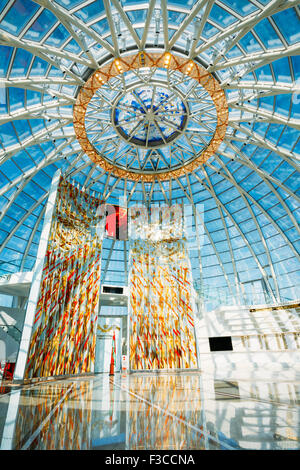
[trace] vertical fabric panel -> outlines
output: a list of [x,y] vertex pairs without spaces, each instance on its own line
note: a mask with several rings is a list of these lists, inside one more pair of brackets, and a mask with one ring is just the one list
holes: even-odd
[[191,271],[185,239],[171,238],[169,230],[160,230],[158,226],[152,227],[144,223],[142,229],[143,236],[130,240],[130,266],[129,279],[130,295],[129,310],[130,332],[130,369],[134,370],[147,369],[158,369],[197,368],[197,357],[194,327],[194,303]]
[[93,371],[100,286],[101,255],[103,232],[103,221],[97,214],[99,200],[73,186],[70,182],[61,179],[58,189],[58,193],[45,260],[39,297],[36,310],[25,374],[25,378],[59,375],[64,374],[74,374]]

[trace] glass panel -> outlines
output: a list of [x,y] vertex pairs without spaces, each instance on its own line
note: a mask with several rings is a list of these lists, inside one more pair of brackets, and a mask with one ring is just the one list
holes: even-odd
[[276,112],[288,117],[290,109],[291,101],[291,99],[292,97],[288,95],[279,95],[275,97],[275,108]]
[[22,141],[22,140],[27,138],[31,136],[32,134],[31,129],[27,120],[15,120],[13,124],[17,134],[20,141],[21,143]]
[[30,73],[30,76],[45,76],[47,70],[49,66],[49,65],[47,62],[42,59],[38,57],[36,57],[32,65]]
[[293,147],[299,137],[299,130],[287,126],[284,130],[284,131],[278,142],[278,145],[291,151]]
[[14,59],[12,68],[10,73],[10,77],[19,77],[23,76],[27,74],[28,69],[33,57],[32,54],[27,51],[21,49],[17,49]]
[[0,85],[0,107],[1,113],[5,114],[8,112],[7,101],[7,91],[6,87],[1,87]]
[[245,16],[251,13],[256,10],[258,10],[258,8],[256,7],[251,3],[247,0],[222,0],[222,3],[227,5],[227,6],[235,11],[242,16]]
[[47,33],[52,26],[58,21],[56,17],[48,10],[43,10],[43,11],[35,21],[26,33],[24,37],[25,39],[29,39],[33,41],[41,41],[43,38]]
[[16,0],[12,6],[4,17],[0,24],[0,28],[3,29],[16,36],[21,32],[24,27],[29,21],[36,11],[37,11],[40,6],[29,0]]
[[14,145],[19,143],[15,132],[13,127],[11,123],[1,124],[1,139],[2,143],[6,146]]
[[292,81],[290,73],[289,63],[288,58],[282,58],[272,63],[272,68],[273,68],[276,79],[276,81],[287,83],[291,83]]
[[4,77],[7,75],[7,71],[10,61],[11,56],[13,49],[13,48],[5,46],[0,45],[0,77]]
[[74,13],[74,15],[81,19],[84,23],[88,23],[105,13],[104,5],[102,1],[103,0],[96,0],[89,5],[78,10]]
[[22,150],[22,151],[12,157],[13,161],[17,164],[19,168],[21,168],[24,172],[33,167],[33,161],[32,161],[24,150]]
[[148,10],[146,10],[142,9],[144,10],[136,10],[128,11],[127,14],[128,17],[133,24],[136,23],[140,23],[145,22],[147,15]]
[[267,65],[256,69],[255,73],[257,77],[258,80],[261,81],[274,82],[270,66],[268,65]]
[[27,104],[28,106],[32,106],[41,102],[41,93],[37,91],[27,90],[26,91],[26,98]]
[[297,43],[300,39],[300,22],[298,16],[293,8],[290,8],[275,14],[273,18],[279,29],[289,44],[293,44]]
[[262,48],[251,32],[248,32],[239,42],[240,44],[247,53],[252,53],[263,50]]
[[74,8],[83,2],[81,1],[83,0],[55,0],[55,4],[56,3],[60,5],[69,10],[73,9]]
[[268,19],[264,19],[258,23],[254,28],[254,30],[267,48],[273,49],[279,47],[283,47],[283,43],[282,43]]
[[[196,2],[198,0],[168,0],[168,5],[172,5],[181,7],[191,9]],[[127,0],[124,0],[123,4],[127,4]],[[131,3],[132,0],[130,0]],[[136,1],[135,2],[136,4]]]
[[209,16],[214,22],[218,24],[223,28],[225,28],[229,26],[239,20],[234,16],[232,15],[224,9],[215,4],[214,4],[210,14]]
[[100,21],[95,23],[90,27],[95,30],[98,34],[103,35],[106,33],[107,33],[111,30],[109,30],[109,25],[107,19],[104,19]]
[[24,107],[25,96],[25,92],[24,89],[18,88],[8,88],[9,99],[10,111],[12,112],[18,110],[19,110]]
[[220,30],[216,28],[216,27],[211,24],[207,22],[204,27],[203,29],[202,36],[207,39],[211,38],[212,37],[217,34]]
[[70,40],[72,41],[67,42],[69,43],[64,47],[64,50],[71,52],[76,54],[81,52],[81,48],[80,47],[74,39]]
[[59,25],[49,37],[45,42],[45,44],[46,44],[59,48],[65,43],[67,39],[70,35],[69,33],[63,25]]
[[[174,11],[168,10],[168,24],[170,24],[178,26],[182,23],[184,19],[187,15],[183,13],[176,12]],[[129,15],[129,12],[128,13]]]

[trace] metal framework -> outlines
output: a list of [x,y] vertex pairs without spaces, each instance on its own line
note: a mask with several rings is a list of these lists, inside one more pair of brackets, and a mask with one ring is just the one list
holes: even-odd
[[[196,63],[167,52],[159,54],[142,52],[136,54],[116,59],[95,72],[81,89],[74,107],[74,127],[77,138],[82,148],[92,161],[98,164],[107,171],[112,172],[118,177],[129,178],[136,181],[147,181],[164,180],[180,176],[194,170],[210,158],[218,148],[225,136],[228,118],[228,109],[225,96],[217,81],[203,68]],[[212,138],[202,151],[197,155],[192,144],[191,148],[195,155],[191,162],[187,163],[176,169],[171,168],[166,171],[133,171],[129,165],[123,168],[109,162],[105,154],[98,152],[89,140],[85,120],[89,104],[99,89],[119,75],[141,68],[154,68],[171,70],[187,76],[196,81],[207,91],[216,109],[216,125]],[[149,114],[154,116],[152,120],[160,132],[165,145],[169,143],[164,137],[161,130],[161,125],[158,126],[155,118],[160,116],[158,112],[152,113],[152,105],[149,111],[145,109],[145,117]],[[142,124],[149,129],[150,124],[145,124],[142,118],[136,125],[134,121],[133,132],[137,132],[138,127]],[[173,109],[169,109],[170,118],[166,123],[172,127],[170,120]],[[101,112],[101,108],[93,110],[96,116],[97,123],[97,114]],[[201,116],[206,116],[205,110],[201,109]],[[106,128],[101,129],[100,135],[106,132]],[[180,133],[180,129],[176,125],[175,130]],[[134,112],[129,108],[129,116]],[[117,137],[109,134],[109,139]],[[136,99],[139,100],[137,93],[135,93]],[[201,129],[195,135],[201,134]],[[148,144],[148,130],[146,142]],[[155,95],[153,90],[152,101]],[[102,94],[100,98],[104,102]],[[207,108],[210,112],[211,106]],[[162,119],[166,120],[164,114]],[[124,104],[119,106],[128,106]]]
[[[223,287],[237,297],[240,290],[238,270],[226,217],[230,220],[251,254],[265,282],[278,301],[282,287],[273,254],[269,247],[269,239],[260,225],[258,213],[262,213],[270,223],[276,237],[280,237],[287,251],[282,260],[299,257],[296,247],[299,235],[299,220],[296,215],[300,199],[297,193],[296,175],[299,168],[299,137],[300,121],[296,109],[300,96],[300,88],[295,56],[299,55],[299,22],[299,0],[271,0],[265,4],[252,0],[244,10],[241,2],[226,3],[221,0],[197,0],[192,6],[153,1],[132,3],[105,0],[103,4],[88,0],[63,5],[53,0],[33,0],[37,8],[14,20],[14,28],[7,27],[7,14],[14,9],[15,1],[7,0],[0,13],[0,44],[5,63],[1,70],[0,89],[1,115],[0,120],[1,224],[5,230],[0,251],[7,260],[7,248],[17,241],[24,223],[33,213],[36,218],[18,269],[23,269],[32,244],[37,235],[47,194],[31,195],[33,203],[8,231],[6,224],[16,207],[22,207],[22,196],[34,182],[37,186],[42,171],[50,177],[58,167],[80,185],[93,190],[108,201],[117,199],[121,193],[130,201],[141,201],[148,205],[159,201],[169,204],[181,198],[192,204],[195,211],[198,200],[210,206],[213,200],[216,215],[223,227],[233,270],[234,284],[228,278],[214,230],[208,227],[204,218],[200,219],[224,277]],[[176,140],[160,149],[141,149],[113,136],[109,110],[128,89],[140,85],[154,89],[158,70],[165,70],[161,80],[166,89],[184,89],[189,109],[189,123]],[[246,207],[264,248],[271,274],[272,289],[265,269],[247,237],[247,231],[235,221],[231,208],[236,202],[226,200],[228,188],[237,193],[236,206]],[[265,192],[286,215],[282,218],[275,217],[261,199],[254,196],[252,191],[261,184]],[[40,34],[35,26],[46,9],[53,19]],[[110,270],[111,252],[104,262],[106,275]],[[295,271],[291,271],[290,286],[298,284]],[[124,272],[127,273],[127,248],[124,242]],[[202,249],[199,245],[199,267],[202,277]],[[269,42],[263,34],[264,25],[273,41]],[[14,261],[8,261],[7,273],[14,269]],[[278,21],[286,14],[289,27]],[[241,184],[248,178],[249,191]],[[169,120],[170,130],[174,123]]]

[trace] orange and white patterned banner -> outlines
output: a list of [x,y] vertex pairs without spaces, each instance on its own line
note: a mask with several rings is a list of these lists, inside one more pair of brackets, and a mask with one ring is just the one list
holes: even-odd
[[41,286],[38,300],[25,373],[25,378],[66,374],[73,374],[93,371],[100,285],[102,240],[104,228],[104,222],[103,217],[98,215],[99,200],[93,197],[89,193],[81,191],[69,182],[61,178],[59,186],[55,211],[53,216],[47,251],[44,264]]
[[143,223],[142,231],[137,230],[140,236],[130,240],[130,255],[129,288],[130,293],[129,308],[130,336],[130,369],[135,370],[148,369],[158,369],[197,368],[197,354],[194,327],[194,304],[192,279],[186,240],[183,238],[174,238],[174,228],[171,223],[168,231],[166,224],[162,230],[158,224]]

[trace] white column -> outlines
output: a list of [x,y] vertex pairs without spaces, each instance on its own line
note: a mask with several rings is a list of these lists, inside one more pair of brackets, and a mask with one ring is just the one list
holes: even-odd
[[24,377],[26,363],[30,342],[37,303],[40,291],[40,287],[42,279],[42,275],[50,231],[52,219],[56,201],[57,191],[61,173],[59,169],[55,174],[53,178],[46,207],[44,222],[40,240],[34,272],[27,306],[21,340],[14,376],[14,380],[22,380]]
[[5,423],[3,430],[2,439],[0,449],[1,451],[6,450],[12,450],[13,446],[15,426],[18,414],[18,409],[21,391],[22,390],[16,390],[18,391],[13,391],[10,395],[7,413]]

